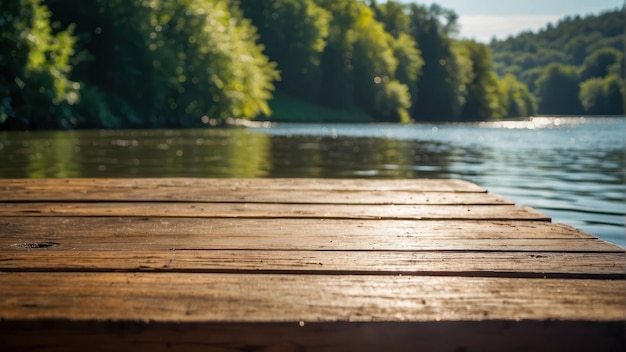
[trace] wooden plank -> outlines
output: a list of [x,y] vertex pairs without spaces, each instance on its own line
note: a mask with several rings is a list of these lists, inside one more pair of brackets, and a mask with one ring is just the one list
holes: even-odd
[[336,219],[400,219],[423,220],[443,219],[452,220],[521,220],[550,221],[549,217],[531,208],[508,205],[486,206],[462,205],[356,205],[334,204],[272,204],[250,203],[191,203],[133,202],[61,203],[32,202],[34,203],[0,203],[0,216],[117,216],[140,217],[195,217],[218,218],[313,218]]
[[557,225],[544,222],[520,221],[514,222],[466,221],[425,221],[383,220],[379,221],[363,220],[287,219],[215,219],[193,218],[39,217],[34,222],[32,217],[0,217],[0,250],[17,251],[36,247],[58,250],[90,251],[95,250],[190,250],[197,249],[326,250],[381,250],[414,251],[434,250],[489,251],[553,251],[624,252],[623,249],[566,225]]
[[217,249],[268,250],[362,250],[423,251],[428,250],[459,251],[515,251],[624,252],[624,249],[605,242],[572,227],[544,222],[520,221],[514,222],[462,221],[344,220],[304,219],[214,219],[192,218],[39,217],[34,222],[32,217],[0,217],[0,250],[16,251],[34,248],[45,248],[49,250],[99,251],[110,250],[120,251]]
[[348,275],[344,276],[312,275],[157,273],[0,273],[0,320],[19,321],[44,319],[112,321],[200,322],[307,322],[382,322],[420,321],[543,320],[547,319],[607,322],[621,322],[626,320],[626,280],[534,279]]
[[282,190],[265,190],[237,189],[233,190],[198,188],[167,187],[152,189],[136,189],[130,188],[111,189],[99,188],[86,190],[82,189],[73,190],[52,188],[39,190],[17,190],[0,192],[0,199],[6,202],[42,202],[57,201],[61,202],[74,201],[124,201],[145,202],[149,201],[162,202],[181,202],[185,201],[202,202],[237,203],[273,203],[296,204],[369,204],[442,205],[493,205],[512,204],[514,203],[496,194],[476,193],[389,191],[299,190],[296,197],[292,191]]
[[491,320],[483,321],[397,322],[350,323],[341,322],[327,323],[268,323],[195,323],[119,322],[113,327],[109,322],[89,321],[47,321],[0,322],[0,340],[8,351],[43,351],[84,352],[87,345],[90,351],[117,352],[123,350],[156,352],[167,351],[300,351],[468,351],[542,351],[551,352],[592,351],[610,351],[623,352],[626,348],[624,333],[626,326],[625,322],[608,322],[538,321],[534,320],[508,321]]
[[138,271],[147,272],[222,272],[304,274],[357,275],[411,275],[434,276],[557,278],[624,279],[626,274],[626,253],[578,253],[544,252],[523,253],[517,252],[465,252],[349,251],[301,251],[237,250],[107,251],[75,251],[32,250],[28,251],[0,251],[0,272],[18,271],[57,272],[65,271],[106,272]]
[[393,220],[327,219],[271,219],[243,218],[235,219],[213,218],[124,217],[38,217],[34,220],[28,217],[8,217],[0,217],[0,243],[8,244],[20,239],[75,241],[82,239],[86,242],[131,242],[136,241],[145,242],[146,237],[154,241],[175,237],[193,241],[193,237],[203,238],[219,236],[226,237],[242,236],[248,238],[254,236],[265,237],[270,236],[282,239],[303,236],[328,240],[349,241],[354,236],[360,243],[368,237],[389,238],[442,239],[589,239],[596,237],[568,225],[551,223],[542,221],[501,221]]
[[328,179],[292,178],[270,179],[239,179],[235,178],[223,179],[197,178],[116,178],[112,179],[100,178],[82,178],[78,179],[0,179],[0,196],[8,195],[16,191],[39,191],[51,188],[62,191],[75,191],[95,189],[99,188],[114,191],[121,189],[152,189],[173,187],[178,188],[183,188],[188,191],[195,189],[221,189],[230,190],[245,189],[288,190],[302,191],[309,190],[366,191],[403,191],[426,192],[473,192],[486,193],[485,189],[467,181],[452,179],[412,179],[382,180],[370,179]]
[[626,330],[626,251],[568,226],[549,223],[546,216],[528,208],[514,206],[505,199],[465,181],[428,180],[182,179],[128,179],[0,180],[0,268],[0,350],[84,350],[85,345],[104,350],[157,350],[173,348],[192,350],[413,350],[624,350]]
[[[554,252],[578,252],[619,253],[623,250],[611,244],[597,239],[550,240],[530,239],[503,239],[495,240],[481,239],[471,240],[455,239],[433,240],[406,239],[401,241],[388,239],[375,239],[367,238],[368,242],[358,243],[359,238],[339,241],[300,237],[281,239],[274,237],[247,236],[230,239],[224,237],[214,238],[194,238],[195,241],[176,238],[171,240],[153,241],[146,238],[141,242],[105,242],[101,242],[94,244],[56,242],[52,241],[25,241],[13,242],[10,246],[16,249],[25,250],[31,249],[92,250],[118,250],[124,246],[125,250],[220,250],[259,249],[276,250],[327,250],[394,251],[477,251],[490,252],[497,251],[520,252],[533,252],[537,251]],[[292,243],[285,243],[288,239]]]

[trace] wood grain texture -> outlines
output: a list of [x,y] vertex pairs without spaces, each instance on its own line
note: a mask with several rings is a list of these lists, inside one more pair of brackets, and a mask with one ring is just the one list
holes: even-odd
[[[344,188],[334,187],[335,182],[316,180],[307,183],[297,179],[287,179],[269,183],[265,180],[256,179],[227,182],[220,180],[192,179],[171,179],[164,181],[157,179],[120,180],[114,179],[69,179],[65,180],[47,179],[36,182],[32,180],[0,180],[0,200],[14,202],[25,201],[60,201],[92,201],[216,202],[221,203],[348,204],[390,204],[479,205],[514,204],[500,195],[486,194],[484,190],[462,181],[452,180],[424,180],[393,182],[353,183],[337,180]],[[311,184],[321,187],[322,189],[312,188]],[[374,189],[373,185],[381,186]]]
[[307,218],[340,219],[400,219],[423,220],[441,219],[454,220],[530,220],[550,221],[549,217],[531,208],[508,205],[489,206],[455,205],[438,206],[434,205],[376,205],[312,204],[204,203],[125,202],[68,203],[36,202],[28,203],[0,203],[0,216],[117,216],[140,217],[194,217],[217,218]]
[[0,240],[22,237],[47,238],[51,236],[85,238],[85,236],[103,238],[114,236],[120,237],[195,236],[209,236],[214,235],[235,236],[239,235],[258,236],[270,235],[283,238],[299,235],[318,236],[333,236],[340,238],[360,235],[381,237],[405,235],[436,239],[456,238],[471,239],[566,239],[583,238],[588,239],[596,237],[567,225],[538,221],[472,221],[426,220],[419,221],[403,220],[318,219],[279,219],[245,218],[230,219],[214,218],[118,217],[60,217],[38,217],[34,219],[27,217],[0,217],[0,225],[4,230]]
[[307,251],[303,250],[283,251],[261,250],[221,250],[97,251],[30,250],[26,251],[0,251],[0,271],[7,272],[29,271],[38,272],[66,272],[71,271],[94,272],[158,272],[180,272],[215,273],[226,272],[307,274],[330,275],[403,275],[531,278],[570,278],[623,279],[626,274],[626,253],[499,252],[391,251]]
[[626,280],[532,279],[353,275],[331,276],[327,275],[159,273],[0,273],[0,286],[4,288],[0,300],[0,310],[3,319],[16,320],[50,319],[69,320],[111,320],[173,322],[319,322],[426,321],[485,320],[546,320],[624,321],[626,317]]
[[572,252],[624,252],[619,248],[566,225],[555,226],[546,222],[519,221],[515,222],[459,221],[354,220],[318,219],[230,219],[164,218],[74,217],[42,217],[35,220],[31,217],[0,218],[0,226],[5,229],[0,239],[0,250],[15,251],[43,247],[48,250],[99,251],[186,250],[286,250],[421,251],[545,251]]
[[192,241],[194,237],[207,238],[214,236],[254,238],[272,236],[282,240],[298,236],[304,236],[343,240],[348,240],[354,237],[377,237],[383,240],[388,237],[414,237],[418,239],[595,239],[598,238],[568,225],[551,223],[543,221],[497,221],[407,220],[316,219],[212,218],[133,217],[25,217],[8,217],[0,217],[0,226],[3,230],[0,243],[8,243],[19,239],[60,240],[77,242],[78,240],[112,242],[121,241],[128,237],[127,246],[131,242],[149,238],[156,241],[165,240],[169,237],[177,237]]
[[236,189],[232,190],[199,188],[168,187],[164,188],[149,189],[145,188],[137,189],[133,188],[109,190],[100,188],[90,189],[69,189],[62,193],[57,189],[48,188],[39,190],[19,190],[0,192],[0,199],[11,202],[26,201],[57,201],[61,202],[72,201],[122,201],[145,202],[149,201],[160,202],[203,202],[226,203],[272,203],[295,204],[373,204],[438,205],[489,205],[514,204],[500,195],[481,193],[457,192],[431,192],[352,190],[292,190]]
[[187,191],[210,188],[215,189],[236,190],[240,189],[287,190],[301,191],[312,190],[363,191],[403,191],[426,192],[459,192],[486,193],[485,189],[475,184],[463,180],[449,179],[376,180],[372,179],[318,179],[296,178],[266,179],[231,179],[183,178],[117,178],[113,179],[99,178],[81,178],[79,179],[0,179],[0,195],[9,195],[14,192],[37,191],[52,189],[60,192],[73,191],[87,191],[91,189],[101,189],[115,191],[130,189],[155,189],[182,188]]
[[626,251],[570,226],[551,223],[548,217],[528,207],[520,207],[469,182],[454,180],[220,179],[175,178],[171,179],[86,179],[0,180],[0,350],[21,351],[131,350],[292,351],[361,351],[578,350],[624,351],[626,336]]

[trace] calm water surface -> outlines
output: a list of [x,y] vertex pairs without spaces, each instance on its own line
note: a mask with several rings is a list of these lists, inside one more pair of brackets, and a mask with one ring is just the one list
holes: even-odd
[[367,125],[312,125],[282,124],[269,127],[190,130],[57,131],[53,132],[0,132],[0,177],[38,178],[45,177],[295,177],[383,178],[459,178],[474,182],[519,204],[531,206],[551,216],[555,222],[567,223],[622,246],[626,246],[625,231],[626,185],[625,180],[626,118],[537,118],[532,121],[463,124]]

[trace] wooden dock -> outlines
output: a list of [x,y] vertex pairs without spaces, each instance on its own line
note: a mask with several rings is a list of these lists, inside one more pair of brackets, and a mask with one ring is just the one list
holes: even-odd
[[532,209],[516,205],[473,184],[455,180],[224,179],[0,179],[0,351],[160,351],[164,350],[215,351],[626,351],[626,255],[625,250],[567,225],[551,223],[548,217]]

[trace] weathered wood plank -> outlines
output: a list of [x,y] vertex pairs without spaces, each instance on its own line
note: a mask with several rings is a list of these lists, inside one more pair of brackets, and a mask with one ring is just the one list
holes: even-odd
[[245,250],[334,250],[423,251],[427,250],[458,251],[515,251],[624,252],[624,250],[566,225],[556,225],[544,222],[520,221],[515,222],[457,221],[334,220],[312,219],[206,219],[190,218],[40,217],[35,221],[30,217],[0,217],[0,250],[15,251],[38,247],[54,250],[90,251],[97,250],[135,251],[148,250],[240,249]]
[[626,253],[583,253],[539,252],[528,253],[512,252],[465,252],[349,251],[300,251],[235,250],[106,251],[0,251],[0,271],[26,271],[49,272],[75,271],[92,272],[152,271],[175,272],[214,272],[271,273],[353,275],[400,275],[498,277],[571,278],[624,279],[626,274]]
[[248,203],[198,203],[124,202],[69,203],[34,202],[32,203],[0,203],[0,216],[117,216],[140,217],[195,217],[218,218],[313,218],[336,219],[401,219],[424,220],[442,219],[453,220],[521,220],[550,221],[549,217],[531,208],[508,205],[486,206],[460,205],[356,205],[334,204],[282,204]]
[[626,320],[626,280],[528,279],[403,276],[367,276],[230,274],[158,273],[0,273],[0,320],[18,321],[41,319],[112,321],[202,322],[324,322],[419,321],[544,320],[549,319],[605,322]]
[[117,352],[121,350],[157,352],[166,351],[275,351],[391,351],[484,351],[488,352],[519,351],[569,352],[574,351],[608,351],[623,352],[626,348],[626,322],[605,322],[541,321],[533,320],[511,321],[490,320],[486,321],[394,322],[352,323],[306,323],[302,326],[298,323],[232,323],[228,324],[212,323],[187,323],[183,325],[175,323],[140,322],[136,323],[120,322],[113,327],[109,322],[87,321],[45,321],[0,322],[0,339],[9,351],[84,352],[87,345],[90,351]]
[[117,251],[218,249],[267,250],[323,250],[434,251],[523,251],[592,252],[624,252],[624,250],[566,225],[557,225],[544,222],[520,221],[514,222],[462,221],[344,220],[302,219],[214,219],[192,218],[40,217],[35,221],[30,217],[0,217],[0,250],[16,251],[39,247],[52,250],[94,251],[113,250]]
[[173,187],[188,190],[209,188],[230,190],[245,189],[288,190],[302,191],[309,190],[368,191],[404,191],[427,192],[474,192],[485,193],[485,189],[470,182],[453,179],[416,179],[386,180],[364,179],[324,179],[294,178],[272,179],[239,179],[235,178],[223,179],[195,178],[116,178],[112,179],[100,178],[81,178],[79,179],[0,179],[0,195],[5,195],[15,191],[34,191],[52,189],[63,191],[75,191],[95,189],[99,188],[114,191],[122,189],[152,189]]
[[428,192],[382,191],[308,190],[298,190],[296,195],[293,191],[285,190],[265,190],[237,189],[233,190],[198,188],[167,187],[152,189],[135,189],[130,187],[126,189],[107,189],[99,188],[86,190],[82,189],[66,189],[16,190],[3,192],[0,188],[0,199],[6,202],[33,201],[43,202],[56,201],[60,202],[73,201],[125,201],[144,202],[148,201],[163,202],[169,201],[174,202],[190,201],[197,202],[243,203],[323,204],[368,204],[443,205],[493,205],[512,204],[514,203],[496,194],[460,192]]
[[596,237],[568,225],[551,223],[542,221],[501,221],[393,220],[327,219],[263,219],[249,218],[229,219],[217,218],[123,217],[38,217],[34,220],[28,217],[8,217],[0,217],[0,244],[10,244],[20,239],[69,241],[90,243],[123,241],[126,246],[134,241],[143,242],[147,239],[158,241],[169,238],[176,238],[194,241],[194,237],[205,239],[216,236],[229,237],[241,236],[246,238],[271,236],[281,240],[302,236],[327,240],[349,241],[356,236],[355,240],[361,242],[369,237],[388,238],[392,240],[413,237],[417,240],[422,239],[589,239]]
[[454,180],[180,179],[88,179],[0,180],[0,258],[0,350],[83,350],[86,344],[103,349],[159,350],[171,347],[204,350],[297,350],[471,350],[533,350],[584,349],[624,350],[626,330],[626,251],[568,226],[548,223],[549,218],[531,209],[512,205],[509,201],[468,182]]
[[[537,251],[556,252],[577,252],[620,253],[621,249],[613,245],[597,239],[548,240],[534,239],[503,239],[495,240],[481,239],[471,240],[457,239],[429,240],[411,239],[399,240],[370,238],[354,238],[342,241],[328,240],[306,237],[295,237],[287,239],[281,239],[274,237],[247,236],[230,239],[225,237],[211,238],[178,239],[155,241],[146,238],[141,242],[101,242],[94,244],[72,243],[48,241],[25,241],[21,240],[7,245],[19,249],[27,249],[40,248],[70,250],[118,250],[122,248],[129,250],[229,250],[249,249],[286,250],[319,250],[402,251],[484,251],[533,252]],[[359,239],[368,241],[359,244]]]

